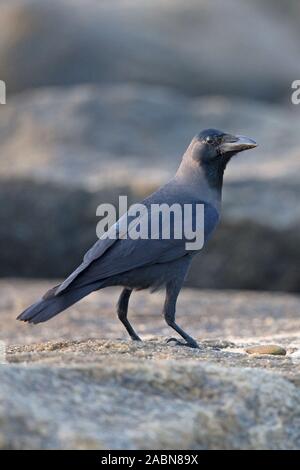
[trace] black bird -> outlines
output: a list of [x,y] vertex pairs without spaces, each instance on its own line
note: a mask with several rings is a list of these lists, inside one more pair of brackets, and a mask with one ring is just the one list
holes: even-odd
[[[19,315],[17,319],[32,323],[40,323],[48,320],[92,292],[108,286],[123,286],[117,308],[118,316],[133,340],[140,340],[127,318],[128,304],[132,291],[149,288],[153,291],[165,285],[166,295],[163,311],[167,324],[175,330],[185,341],[176,343],[197,348],[197,342],[182,329],[175,321],[176,302],[193,257],[198,252],[186,248],[186,238],[176,239],[162,239],[160,226],[158,239],[133,239],[121,232],[121,218],[117,225],[119,232],[116,240],[108,237],[99,239],[85,255],[81,264],[65,281],[49,290],[42,298]],[[174,178],[143,201],[144,206],[150,209],[152,204],[166,203],[170,206],[175,203],[180,204],[204,204],[204,240],[208,241],[219,220],[224,169],[232,157],[239,152],[258,146],[253,140],[242,136],[236,136],[213,129],[207,129],[195,136],[183,156],[182,161]]]

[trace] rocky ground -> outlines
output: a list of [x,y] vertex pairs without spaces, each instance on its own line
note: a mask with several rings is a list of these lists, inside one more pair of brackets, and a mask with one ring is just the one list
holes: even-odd
[[[163,294],[135,293],[130,306],[130,319],[145,342],[137,343],[130,342],[115,316],[114,307],[118,294],[118,289],[108,289],[92,295],[49,323],[32,327],[15,321],[15,316],[47,288],[50,283],[6,280],[0,283],[1,338],[6,344],[6,363],[0,367],[0,448],[32,448],[165,449],[300,449],[300,302],[299,297],[285,294],[184,290],[178,303],[178,322],[202,342],[202,349],[194,350],[166,343],[167,337],[174,336],[160,316]],[[282,346],[284,355],[278,356],[245,353],[247,348],[263,344]]]

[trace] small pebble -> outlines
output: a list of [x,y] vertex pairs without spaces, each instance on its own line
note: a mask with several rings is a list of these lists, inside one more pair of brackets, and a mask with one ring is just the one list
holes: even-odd
[[276,345],[260,345],[256,346],[250,347],[244,350],[249,354],[258,354],[277,355],[282,355],[282,356],[286,355],[286,350],[280,346]]

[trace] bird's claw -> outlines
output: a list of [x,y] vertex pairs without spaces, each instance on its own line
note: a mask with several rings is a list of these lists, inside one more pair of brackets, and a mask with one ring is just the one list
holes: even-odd
[[183,342],[177,339],[177,338],[172,337],[168,339],[167,339],[166,343],[174,342],[177,346],[183,346],[192,348],[197,349],[199,349],[199,346],[196,341],[193,340],[189,342]]
[[173,342],[177,345],[181,345],[181,346],[185,345],[184,343],[173,337],[169,338],[166,341],[167,344]]

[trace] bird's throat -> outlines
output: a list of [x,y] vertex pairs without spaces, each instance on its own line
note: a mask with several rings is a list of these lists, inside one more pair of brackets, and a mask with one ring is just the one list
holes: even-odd
[[182,184],[191,189],[198,198],[211,204],[218,210],[220,209],[222,193],[222,189],[224,169],[219,168],[218,171],[214,168],[210,168],[197,165],[192,162],[183,160],[176,174],[175,178]]
[[220,161],[221,162],[217,162],[206,164],[204,164],[200,167],[205,175],[207,181],[210,187],[216,190],[221,192],[222,190],[224,173],[226,165],[226,163],[224,166],[224,163]]

